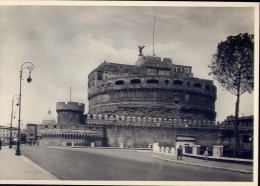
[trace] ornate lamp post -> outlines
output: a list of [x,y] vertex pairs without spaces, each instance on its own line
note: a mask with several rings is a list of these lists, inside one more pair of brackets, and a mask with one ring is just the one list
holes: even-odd
[[[12,127],[13,113],[13,103],[15,98],[19,100],[19,96],[17,95],[15,95],[12,100],[12,106],[11,119],[10,132],[9,147],[10,148],[12,148]],[[17,102],[17,107],[19,105]]]
[[[21,67],[20,76],[20,85],[19,102],[19,111],[18,128],[18,134],[17,149],[15,155],[21,155],[20,147],[21,139],[20,120],[21,122],[20,118],[21,114],[21,93],[22,77],[22,72],[25,68],[29,70],[29,77],[27,78],[27,82],[30,83],[32,81],[31,76],[31,72],[34,68],[34,65],[30,62],[24,62]],[[24,68],[24,65],[28,65],[26,66]]]

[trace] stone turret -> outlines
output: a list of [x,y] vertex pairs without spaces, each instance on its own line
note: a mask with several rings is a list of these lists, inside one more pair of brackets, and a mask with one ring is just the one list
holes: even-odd
[[72,123],[79,124],[84,123],[84,118],[85,104],[76,102],[68,102],[67,104],[64,102],[60,102],[56,103],[57,119],[57,124],[74,124]]

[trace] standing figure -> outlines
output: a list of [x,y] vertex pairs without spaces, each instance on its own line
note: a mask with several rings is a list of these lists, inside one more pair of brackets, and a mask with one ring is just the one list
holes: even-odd
[[207,160],[209,155],[208,151],[207,147],[204,153],[204,158],[206,162]]
[[181,161],[182,159],[182,154],[183,152],[181,144],[177,150],[177,160],[179,160],[179,157]]
[[142,52],[142,51],[145,46],[140,47],[142,46],[138,46],[139,48],[139,52],[140,54],[138,55],[143,55]]

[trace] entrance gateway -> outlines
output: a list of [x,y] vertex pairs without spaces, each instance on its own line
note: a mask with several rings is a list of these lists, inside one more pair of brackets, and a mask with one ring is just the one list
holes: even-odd
[[194,135],[179,134],[178,136],[177,134],[176,140],[176,144],[175,142],[176,146],[175,145],[176,149],[181,145],[183,149],[183,153],[192,153],[192,147],[196,145],[196,139]]

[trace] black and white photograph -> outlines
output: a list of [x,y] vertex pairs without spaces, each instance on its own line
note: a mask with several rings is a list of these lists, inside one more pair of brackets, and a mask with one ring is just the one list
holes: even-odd
[[259,3],[231,2],[163,2],[157,1],[146,2],[136,1],[129,2],[123,1],[112,2],[90,1],[1,1],[0,8],[0,184],[36,184],[149,185],[217,185],[221,184],[258,185],[258,147],[259,41]]

